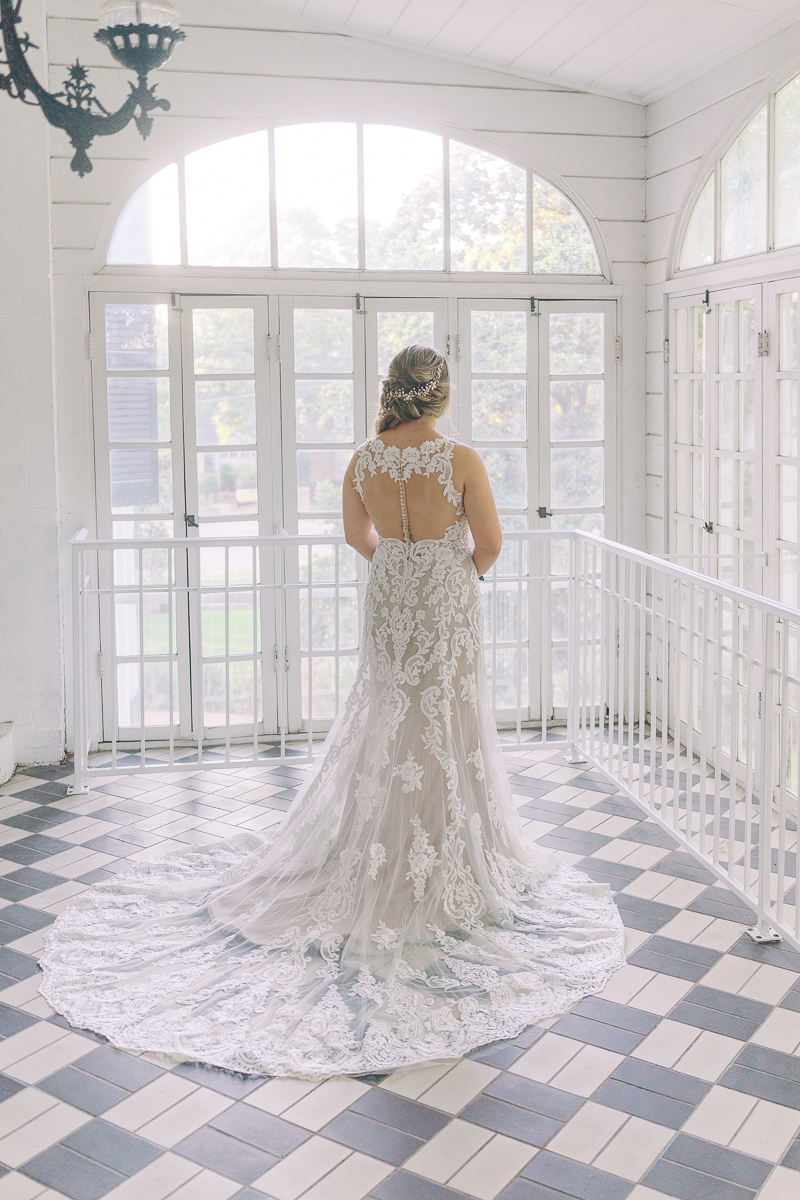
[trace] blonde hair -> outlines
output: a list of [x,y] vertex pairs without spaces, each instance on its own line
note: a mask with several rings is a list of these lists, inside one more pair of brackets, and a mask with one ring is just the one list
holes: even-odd
[[398,352],[391,361],[383,385],[379,409],[375,423],[376,435],[402,424],[417,420],[424,416],[439,417],[448,408],[450,388],[449,371],[446,359],[433,348],[419,345],[411,345]]

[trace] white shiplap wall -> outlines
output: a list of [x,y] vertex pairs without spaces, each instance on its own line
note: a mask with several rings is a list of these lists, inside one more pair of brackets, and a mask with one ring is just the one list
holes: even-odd
[[698,291],[757,278],[769,278],[790,266],[789,257],[783,252],[780,263],[770,256],[712,267],[668,279],[670,252],[678,235],[687,199],[710,169],[709,156],[720,153],[771,89],[800,69],[800,21],[647,108],[646,229],[647,270],[647,361],[646,502],[647,550],[658,553],[667,550],[666,501],[666,428],[665,365],[663,359],[665,308],[670,291]]
[[[159,89],[173,104],[169,114],[157,113],[151,138],[144,143],[132,128],[92,147],[93,173],[82,180],[69,170],[71,150],[63,133],[52,131],[47,179],[47,129],[35,109],[25,113],[36,134],[25,143],[25,179],[17,194],[0,200],[3,213],[27,213],[30,231],[25,251],[17,254],[10,278],[15,297],[34,286],[26,277],[27,254],[38,272],[35,310],[20,332],[20,349],[35,362],[36,384],[28,383],[30,442],[18,442],[18,470],[37,499],[36,515],[20,517],[42,562],[30,587],[36,605],[7,605],[4,635],[25,652],[8,660],[3,681],[8,701],[0,719],[26,719],[34,732],[21,760],[58,757],[64,728],[62,651],[69,655],[68,539],[82,524],[93,525],[92,421],[86,345],[88,292],[97,284],[98,247],[131,189],[179,152],[261,126],[272,117],[334,116],[382,118],[464,132],[495,152],[517,157],[564,185],[597,223],[610,260],[610,275],[619,290],[623,355],[618,505],[623,521],[618,537],[642,545],[644,533],[644,111],[639,104],[539,84],[513,75],[354,37],[292,29],[291,19],[277,20],[251,0],[226,0],[226,4],[184,0],[180,13],[189,38],[158,78]],[[110,65],[107,51],[92,39],[98,0],[48,0],[47,42],[51,88],[57,89],[76,56],[90,68],[102,102],[111,109],[127,95],[127,74]],[[51,316],[55,330],[56,406],[48,408],[49,335]],[[48,211],[51,225],[54,304],[50,306],[44,251]],[[0,570],[15,580],[24,570],[12,551],[0,550]],[[22,161],[22,151],[8,138],[2,161]],[[25,0],[26,24],[32,25],[43,0]],[[31,612],[49,637],[32,636],[27,619]],[[142,288],[167,288],[168,278],[141,279]],[[27,700],[33,687],[46,700],[35,713]],[[63,586],[60,594],[55,550],[60,543]],[[11,100],[0,98],[6,122]]]

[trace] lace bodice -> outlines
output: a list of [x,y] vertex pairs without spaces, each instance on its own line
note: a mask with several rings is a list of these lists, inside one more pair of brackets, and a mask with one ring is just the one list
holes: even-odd
[[[463,496],[453,484],[453,451],[456,444],[455,439],[444,437],[431,438],[417,446],[398,447],[387,444],[377,436],[359,446],[355,467],[354,487],[369,510],[370,497],[365,495],[365,481],[385,476],[383,502],[387,500],[385,489],[396,490],[403,542],[408,545],[418,542],[466,537],[466,527]],[[409,499],[419,501],[418,508],[425,510],[427,521],[439,526],[435,531],[438,536],[413,539],[409,514]],[[424,496],[414,496],[414,477],[439,484],[434,495],[427,486]],[[388,540],[378,529],[379,536]]]

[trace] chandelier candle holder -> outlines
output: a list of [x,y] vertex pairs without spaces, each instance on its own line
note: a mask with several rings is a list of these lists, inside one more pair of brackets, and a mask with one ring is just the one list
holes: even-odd
[[50,93],[37,80],[27,61],[27,51],[37,48],[27,34],[17,34],[22,0],[0,0],[0,27],[4,56],[0,61],[0,90],[25,103],[39,106],[50,124],[66,132],[75,151],[71,166],[82,177],[93,169],[87,151],[96,137],[116,134],[133,121],[142,137],[147,138],[153,125],[152,109],[170,110],[170,102],[155,95],[155,86],[148,86],[147,75],[165,64],[175,46],[187,36],[178,26],[178,15],[169,0],[144,0],[140,4],[123,0],[106,0],[101,10],[95,38],[107,46],[114,59],[137,75],[137,81],[123,105],[116,112],[109,112],[95,95],[95,86],[88,80],[87,71],[76,59],[60,92]]

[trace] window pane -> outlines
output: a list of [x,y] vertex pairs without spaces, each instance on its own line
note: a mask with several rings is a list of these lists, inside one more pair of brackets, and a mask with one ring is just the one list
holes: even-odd
[[502,448],[478,449],[486,467],[496,503],[500,507],[523,508],[527,506],[527,480],[526,451],[521,448]]
[[780,465],[778,469],[779,475],[779,485],[781,509],[780,514],[780,539],[788,541],[797,542],[797,466]]
[[678,380],[675,385],[676,407],[676,424],[675,439],[677,443],[686,444],[691,444],[691,421],[690,394],[691,382],[687,380]]
[[734,327],[733,302],[728,302],[717,306],[718,322],[718,371],[723,372],[734,372]]
[[433,311],[421,312],[396,312],[386,311],[377,313],[377,331],[378,369],[380,376],[385,376],[392,357],[400,350],[409,345],[419,345],[434,346],[434,315]]
[[106,261],[110,264],[139,265],[155,264],[172,265],[181,263],[177,164],[171,164],[152,177],[129,198],[117,222],[110,240]]
[[797,556],[796,552],[783,549],[780,552],[779,568],[780,572],[780,599],[782,603],[796,607],[798,606],[797,569]]
[[110,454],[110,467],[112,512],[117,513],[149,512],[164,513],[172,511],[172,455],[169,449],[111,449]]
[[278,128],[275,132],[275,157],[278,235],[278,258],[280,267],[311,268],[358,267],[358,222],[356,125],[348,123],[319,123]]
[[739,473],[739,500],[738,527],[742,530],[753,531],[754,527],[754,463],[744,460],[740,460],[738,465]]
[[778,382],[779,396],[779,455],[786,457],[795,457],[797,453],[797,380],[782,380]]
[[692,380],[693,407],[692,416],[692,429],[693,441],[695,445],[704,445],[704,380]]
[[733,508],[734,498],[733,489],[734,461],[728,458],[718,459],[718,520],[720,524],[729,527],[733,526]]
[[450,156],[451,268],[460,271],[525,271],[526,265],[526,171],[500,158],[459,142],[450,141]]
[[775,94],[775,152],[776,182],[775,245],[779,247],[800,243],[800,75]]
[[767,111],[765,106],[753,119],[721,160],[722,214],[722,255],[724,259],[760,252],[766,248]]
[[257,456],[256,451],[211,451],[197,454],[199,513],[203,516],[251,515],[258,511]]
[[128,377],[111,377],[107,379],[109,442],[167,442],[171,440],[170,423],[170,386],[168,378]]
[[755,447],[755,414],[754,381],[750,379],[737,381],[739,434],[738,441],[738,450],[743,451],[753,451]]
[[680,450],[675,453],[676,471],[676,487],[675,502],[677,512],[687,516],[692,515],[692,455],[688,451]]
[[352,455],[350,450],[323,450],[298,450],[297,455],[298,507],[299,512],[312,512],[317,511],[335,513],[341,511],[341,494],[344,475]]
[[797,342],[798,293],[794,292],[781,294],[778,298],[779,308],[779,371],[796,370],[798,361]]
[[261,696],[255,679],[257,695],[254,694],[254,665],[252,661],[228,663],[227,688],[225,664],[206,663],[203,667],[203,714],[205,727],[218,727],[227,725],[253,725],[254,699],[256,704],[256,720],[261,720]]
[[603,370],[603,313],[550,313],[550,370],[552,374],[600,374]]
[[193,310],[194,374],[233,373],[252,373],[254,369],[254,351],[253,310],[249,308],[210,308]]
[[535,175],[532,178],[532,218],[533,272],[538,273],[559,273],[572,274],[599,273],[599,268],[592,239],[585,222],[575,207],[563,194]]
[[472,311],[471,320],[472,370],[476,372],[507,372],[524,373],[526,369],[526,314],[522,312],[484,311]]
[[714,174],[712,173],[705,183],[697,199],[686,227],[680,261],[680,268],[685,269],[713,262],[714,256]]
[[496,381],[492,380],[472,380],[472,438],[479,440],[524,440],[526,436],[526,382],[521,380]]
[[363,130],[366,243],[366,266],[372,269],[443,270],[443,156],[441,136],[410,129],[379,125],[365,125]]
[[252,444],[256,443],[256,424],[254,382],[243,380],[227,381],[200,381],[195,384],[196,418],[196,444],[203,445]]
[[246,267],[270,267],[269,208],[269,177],[268,132],[258,132],[222,142],[185,156],[186,214],[189,264]]
[[353,371],[352,324],[352,312],[348,309],[314,309],[296,308],[294,315],[294,348],[295,370],[299,372],[328,372],[347,373]]
[[296,385],[296,421],[298,442],[325,442],[354,443],[354,422],[353,417],[354,405],[352,380],[322,381],[297,380]]
[[573,448],[552,448],[550,452],[551,480],[551,507],[600,507],[603,503],[603,449],[599,447],[577,447]]
[[718,428],[718,439],[717,443],[719,449],[734,450],[734,381],[719,381],[717,384],[719,405]]
[[550,437],[552,441],[571,440],[599,440],[603,438],[603,381],[574,380],[570,381],[553,381],[550,385]]
[[137,304],[105,304],[106,361],[108,370],[167,370],[169,365],[168,324],[167,305]]

